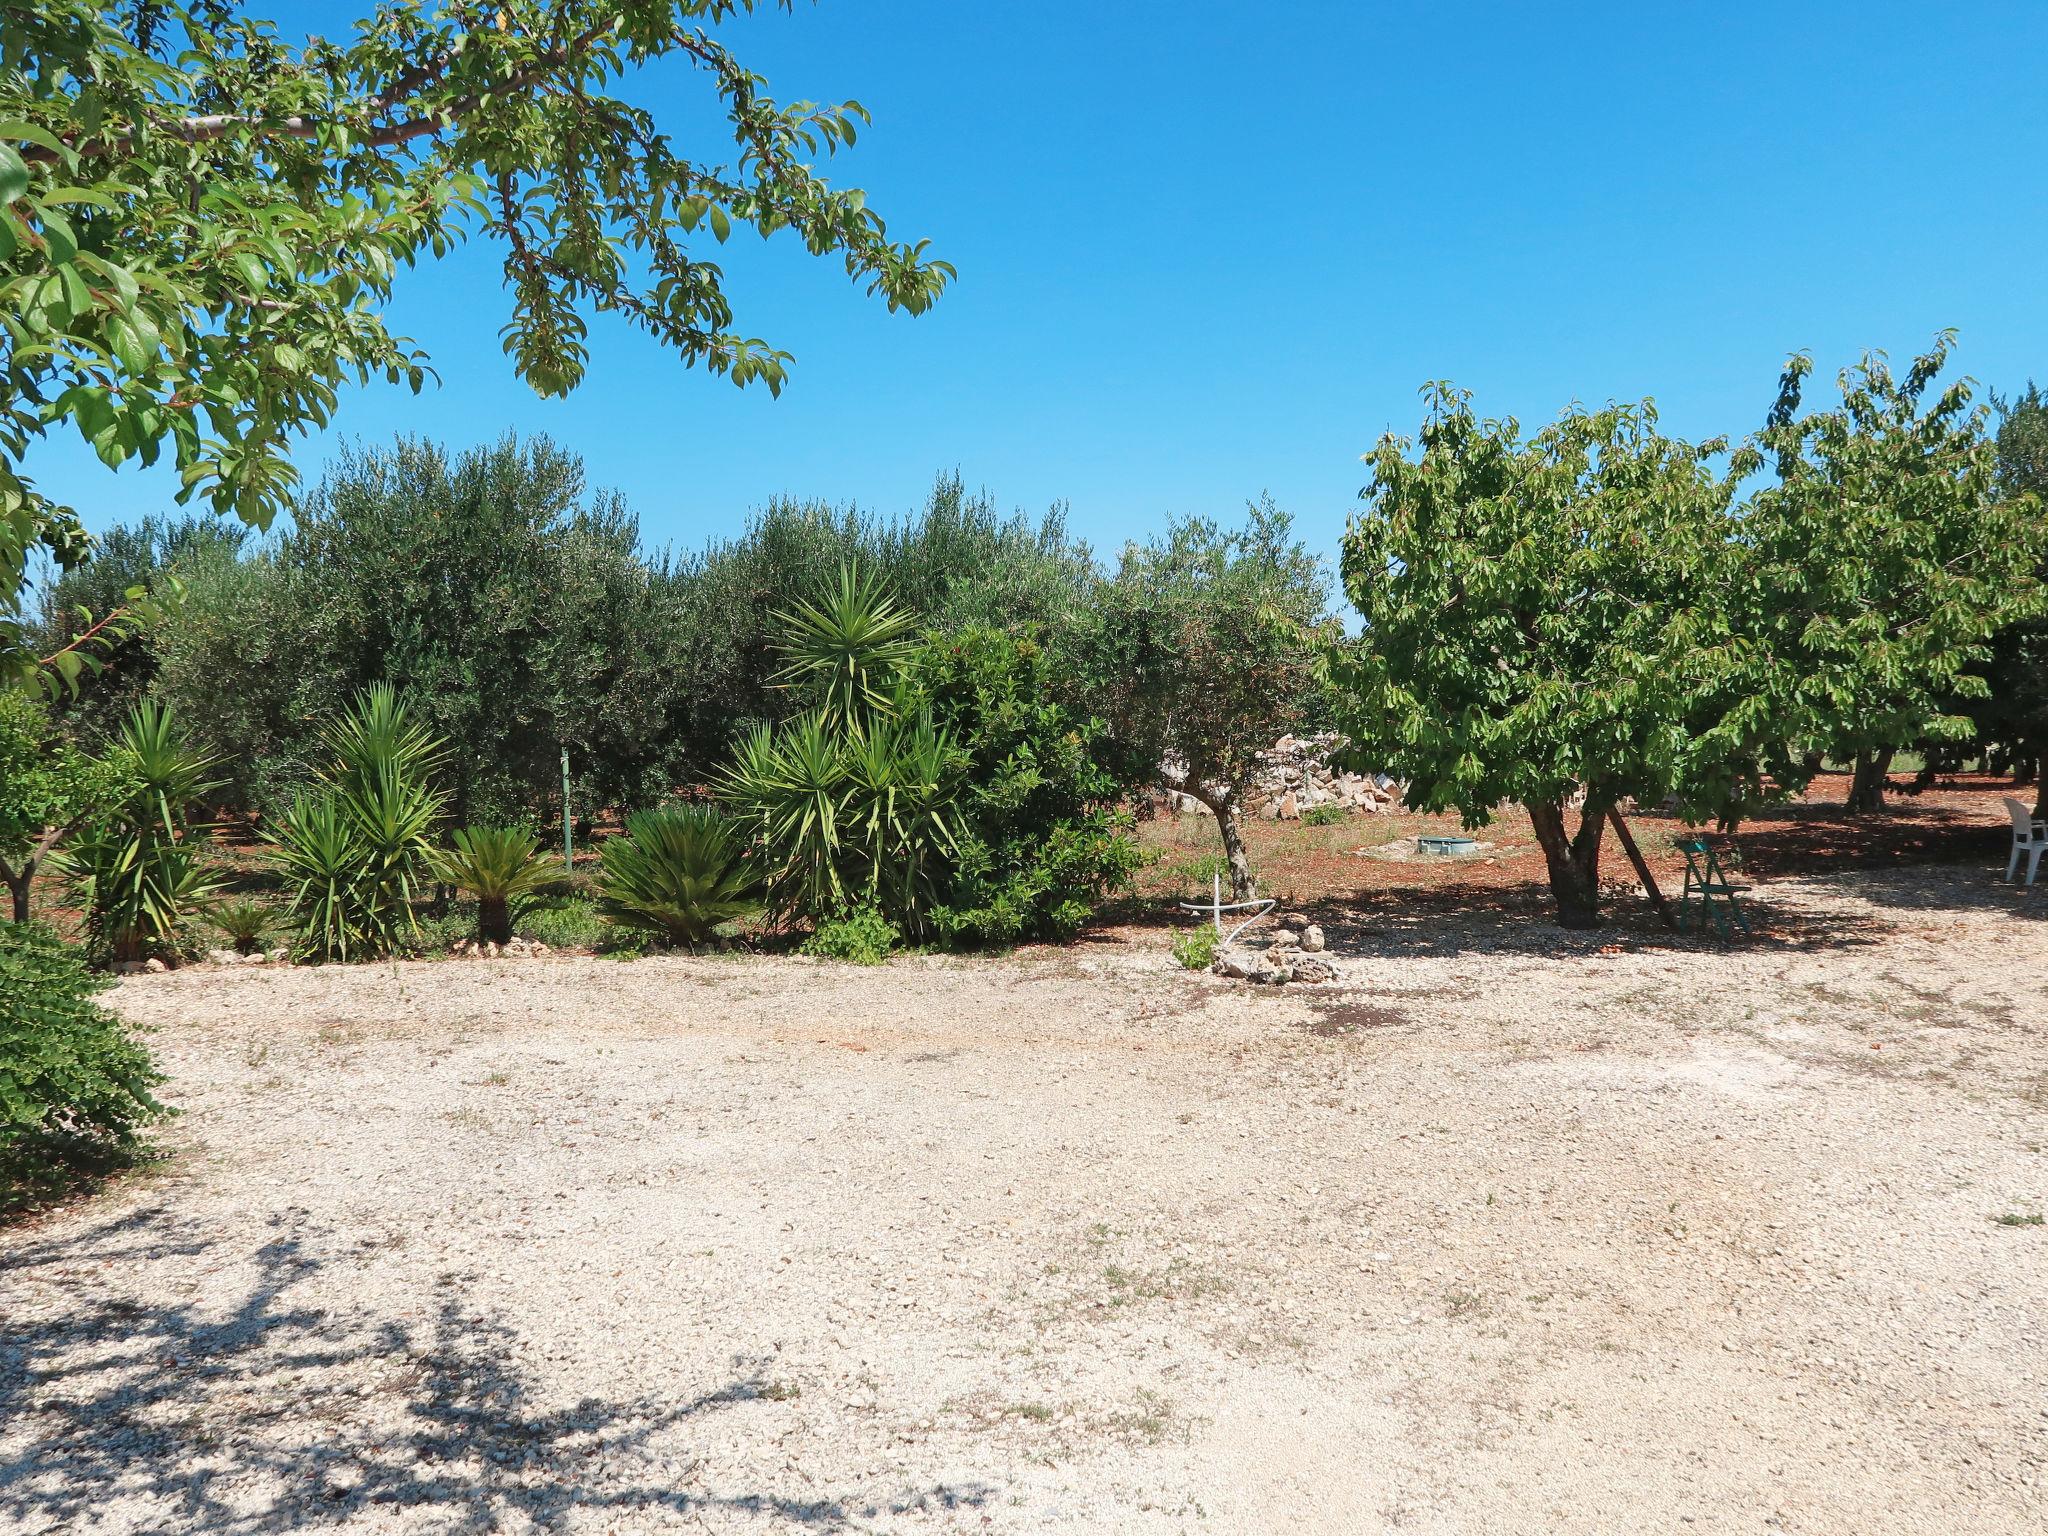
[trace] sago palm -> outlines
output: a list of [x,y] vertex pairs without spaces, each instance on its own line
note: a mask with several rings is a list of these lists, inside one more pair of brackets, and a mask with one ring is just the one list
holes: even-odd
[[674,943],[694,945],[709,941],[719,925],[747,915],[757,909],[756,882],[744,840],[728,820],[707,806],[671,806],[630,815],[623,835],[604,843],[598,886],[600,914],[617,925],[655,933]]
[[434,851],[427,862],[435,878],[477,897],[479,938],[500,945],[510,942],[516,907],[523,908],[562,879],[559,862],[539,852],[538,838],[524,828],[474,826],[454,832],[452,849]]

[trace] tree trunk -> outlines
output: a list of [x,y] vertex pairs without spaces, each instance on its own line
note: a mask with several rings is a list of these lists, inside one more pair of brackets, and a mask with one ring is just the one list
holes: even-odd
[[1818,750],[1807,750],[1801,754],[1801,770],[1809,780],[1820,773],[1824,767],[1825,753]]
[[1235,794],[1231,789],[1213,790],[1190,775],[1186,782],[1170,784],[1169,787],[1198,801],[1212,813],[1216,821],[1230,873],[1231,902],[1241,902],[1255,899],[1256,882],[1242,838],[1235,813]]
[[1863,814],[1883,810],[1890,768],[1896,749],[1886,748],[1877,752],[1862,751],[1856,757],[1850,790],[1844,806],[1850,814]]
[[19,873],[9,868],[1,872],[11,897],[12,911],[12,921],[23,924],[29,920],[31,891],[34,869],[34,865],[26,865]]
[[1526,805],[1536,837],[1543,850],[1560,926],[1568,928],[1590,928],[1599,925],[1598,861],[1608,807],[1589,799],[1580,811],[1580,823],[1576,835],[1567,836],[1563,807],[1557,803]]
[[509,914],[509,902],[504,898],[480,897],[478,917],[480,934],[485,942],[501,945],[509,944],[512,936]]

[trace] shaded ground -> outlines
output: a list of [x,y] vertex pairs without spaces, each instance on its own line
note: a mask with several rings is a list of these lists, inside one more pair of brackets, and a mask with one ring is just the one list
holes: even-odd
[[28,1532],[1188,1531],[2023,1533],[2048,1518],[2048,1228],[2028,1221],[2048,1208],[2048,927],[1980,863],[1772,882],[1772,939],[1730,950],[1629,927],[1570,937],[1454,894],[1437,914],[1363,916],[1342,933],[1343,987],[1255,991],[1170,968],[1158,930],[999,960],[907,959],[873,972],[781,958],[544,961],[211,971],[129,978],[112,996],[156,1035],[185,1110],[166,1169],[0,1234],[0,1530]]

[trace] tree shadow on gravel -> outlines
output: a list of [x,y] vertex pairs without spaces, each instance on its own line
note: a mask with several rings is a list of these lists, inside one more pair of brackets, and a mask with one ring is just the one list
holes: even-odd
[[510,1521],[549,1531],[575,1516],[648,1514],[756,1517],[765,1528],[828,1532],[856,1529],[917,1509],[978,1507],[993,1493],[987,1486],[933,1486],[887,1505],[771,1494],[709,1495],[680,1488],[692,1458],[652,1443],[664,1432],[785,1395],[741,1359],[729,1384],[688,1402],[582,1400],[570,1408],[540,1407],[514,1364],[521,1340],[499,1319],[474,1309],[457,1279],[442,1277],[430,1323],[346,1316],[299,1300],[295,1293],[327,1261],[314,1257],[305,1233],[274,1217],[279,1234],[255,1253],[257,1276],[224,1317],[217,1292],[188,1301],[105,1297],[92,1284],[100,1270],[220,1248],[159,1205],[65,1235],[26,1235],[0,1258],[0,1294],[46,1285],[63,1299],[57,1315],[30,1321],[0,1315],[0,1527],[36,1532],[93,1529],[241,1536],[404,1521],[407,1528],[456,1533],[499,1531]]

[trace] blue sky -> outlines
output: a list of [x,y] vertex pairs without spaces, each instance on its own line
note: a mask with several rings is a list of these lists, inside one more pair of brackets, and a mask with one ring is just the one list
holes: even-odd
[[[825,0],[729,28],[733,44],[781,98],[861,99],[876,121],[831,173],[866,190],[898,235],[927,235],[960,269],[959,285],[926,317],[893,316],[791,243],[738,235],[722,253],[741,326],[797,355],[783,398],[686,371],[650,343],[599,320],[591,379],[567,401],[541,402],[511,377],[497,340],[507,310],[493,251],[479,245],[410,279],[391,321],[432,351],[445,383],[419,399],[380,387],[348,396],[336,430],[372,440],[411,430],[459,444],[540,430],[584,454],[593,481],[625,492],[650,542],[691,544],[738,528],[750,508],[783,493],[906,511],[942,469],[1032,512],[1067,501],[1074,526],[1106,549],[1188,511],[1224,515],[1269,490],[1331,554],[1363,478],[1359,458],[1384,430],[1414,430],[1421,383],[1446,376],[1475,391],[1481,411],[1543,421],[1572,399],[1656,397],[1669,430],[1700,436],[1759,425],[1786,352],[1811,348],[1826,376],[1868,345],[1905,355],[1945,325],[1960,328],[1959,367],[2001,391],[2048,372],[2048,293],[2042,284],[2048,4],[1443,4]],[[35,452],[30,472],[101,526],[170,504],[165,476],[111,473],[67,443]],[[699,81],[675,72],[633,89],[648,104],[700,122]],[[333,32],[354,7],[298,6]],[[309,482],[333,444],[326,438],[301,454]]]

